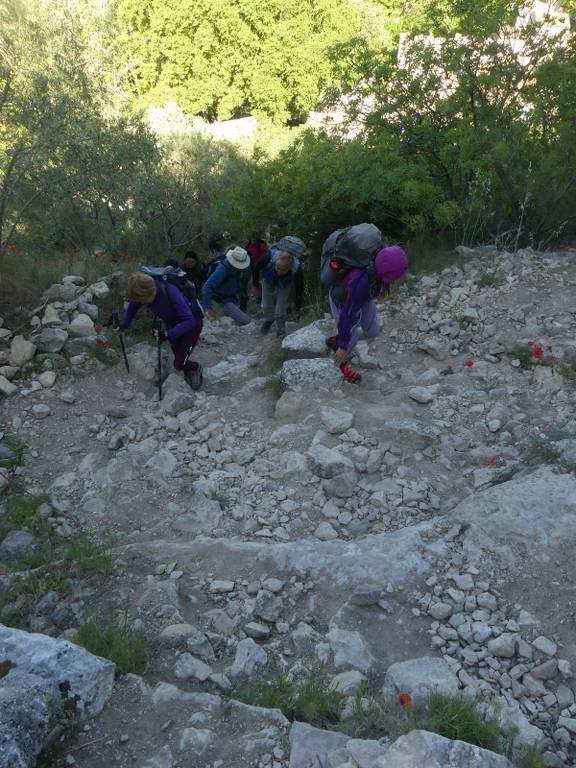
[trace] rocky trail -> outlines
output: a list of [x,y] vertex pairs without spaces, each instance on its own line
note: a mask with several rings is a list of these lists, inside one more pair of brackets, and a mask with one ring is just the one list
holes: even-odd
[[[162,402],[153,384],[157,349],[144,341],[129,347],[130,374],[94,326],[120,276],[87,287],[71,276],[51,288],[24,334],[0,325],[1,459],[15,436],[28,445],[27,461],[13,476],[5,469],[0,482],[42,499],[42,518],[61,542],[81,534],[108,547],[115,566],[109,576],[76,578],[66,594],[52,588],[27,603],[14,587],[26,576],[9,565],[42,543],[25,525],[0,541],[0,620],[32,635],[0,626],[0,721],[14,689],[50,678],[41,659],[77,637],[78,628],[90,618],[101,624],[118,617],[145,634],[151,653],[144,673],[111,677],[110,664],[94,670],[103,692],[78,729],[66,730],[43,759],[43,766],[174,768],[392,768],[402,766],[511,766],[507,758],[418,730],[397,739],[353,731],[355,701],[394,701],[405,691],[417,704],[432,690],[483,700],[504,726],[516,726],[518,747],[537,742],[551,768],[569,768],[576,759],[576,558],[576,260],[568,254],[514,253],[462,249],[462,264],[407,282],[395,300],[378,305],[383,332],[370,346],[361,341],[357,355],[362,384],[345,384],[325,352],[324,337],[334,331],[331,319],[294,327],[282,343],[260,335],[257,324],[238,329],[220,320],[207,323],[197,355],[205,370],[204,390],[194,394],[177,373],[166,377]],[[340,722],[324,730],[288,720],[280,711],[241,704],[242,690],[280,673],[294,680],[326,674],[347,697]],[[31,766],[46,734],[49,715],[21,713],[37,724],[37,740],[25,742],[12,714],[14,756],[0,766]],[[35,680],[13,682],[17,672]]]

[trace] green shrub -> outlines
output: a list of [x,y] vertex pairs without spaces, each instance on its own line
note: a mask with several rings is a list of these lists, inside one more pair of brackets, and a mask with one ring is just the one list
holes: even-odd
[[149,654],[148,642],[142,633],[133,630],[126,617],[121,625],[111,622],[101,627],[93,618],[80,627],[76,641],[80,645],[93,654],[106,658],[114,662],[119,673],[126,674],[131,672],[139,674],[145,670]]

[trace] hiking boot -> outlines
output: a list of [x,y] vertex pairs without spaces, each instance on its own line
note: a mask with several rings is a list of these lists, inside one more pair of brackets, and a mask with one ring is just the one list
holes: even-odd
[[202,366],[198,365],[196,368],[185,372],[185,377],[188,383],[192,390],[198,390],[201,388],[203,381],[203,371]]
[[350,367],[348,363],[343,363],[340,368],[345,380],[350,383],[360,383],[362,378],[361,374],[356,371]]
[[339,347],[338,346],[338,338],[337,336],[333,336],[325,339],[325,344],[328,349],[334,352],[336,352]]
[[261,329],[261,334],[264,335],[268,334],[272,326],[273,322],[271,321],[265,321],[262,325],[260,331]]

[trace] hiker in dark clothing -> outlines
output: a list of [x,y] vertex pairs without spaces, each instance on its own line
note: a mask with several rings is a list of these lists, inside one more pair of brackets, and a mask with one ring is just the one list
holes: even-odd
[[152,313],[164,322],[166,330],[155,329],[154,334],[158,341],[169,341],[174,354],[174,366],[176,370],[181,370],[192,389],[198,389],[202,382],[202,367],[190,358],[199,339],[203,325],[202,316],[194,314],[186,298],[177,286],[167,283],[160,288],[152,277],[140,272],[130,275],[128,282],[128,296],[130,300],[120,326],[120,333],[126,330],[141,307],[146,305]]
[[227,249],[225,245],[225,241],[231,241],[231,236],[229,232],[222,230],[215,230],[208,241],[208,247],[213,257],[219,260],[223,259]]
[[248,253],[250,257],[252,276],[253,291],[259,302],[261,298],[260,273],[260,266],[267,255],[269,251],[269,246],[266,240],[262,238],[259,232],[253,231],[250,237],[243,246]]
[[202,291],[205,270],[201,265],[195,250],[188,250],[185,255],[181,265],[181,268],[186,272],[187,278],[195,287],[197,295],[200,296]]

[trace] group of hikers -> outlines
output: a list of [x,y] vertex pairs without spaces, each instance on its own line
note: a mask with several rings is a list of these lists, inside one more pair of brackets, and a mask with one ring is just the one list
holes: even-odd
[[[196,390],[202,386],[202,366],[191,358],[202,331],[204,317],[228,316],[239,327],[252,322],[246,310],[251,293],[261,304],[263,320],[260,330],[266,336],[275,324],[277,338],[285,337],[289,306],[297,312],[302,308],[304,289],[303,258],[309,252],[303,240],[294,235],[287,235],[271,246],[256,231],[242,246],[231,242],[227,248],[222,243],[232,240],[227,232],[219,231],[208,242],[215,259],[204,268],[195,251],[188,251],[181,263],[169,258],[162,267],[143,267],[128,278],[128,305],[119,327],[120,333],[127,329],[138,310],[145,304],[159,321],[154,323],[154,335],[159,344],[168,340],[174,353],[174,368],[183,372],[190,387]],[[360,224],[333,232],[323,245],[321,257],[321,284],[327,288],[331,312],[337,324],[337,333],[326,339],[327,349],[334,353],[334,362],[347,382],[358,383],[362,377],[349,363],[351,353],[359,340],[375,338],[380,332],[375,303],[379,295],[389,293],[390,285],[404,277],[409,269],[406,254],[400,246],[388,246],[380,230],[372,224]]]

